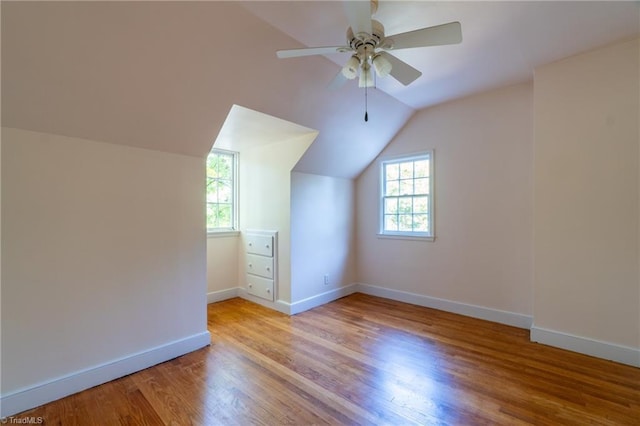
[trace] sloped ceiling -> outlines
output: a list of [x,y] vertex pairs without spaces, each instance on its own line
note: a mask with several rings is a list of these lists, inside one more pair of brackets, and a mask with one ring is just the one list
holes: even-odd
[[2,2],[2,125],[189,155],[205,156],[216,138],[232,106],[236,104],[319,131],[318,138],[296,166],[297,171],[343,177],[356,177],[395,135],[417,109],[487,89],[530,79],[536,66],[639,33],[640,19],[638,2],[406,2],[381,0],[377,16],[390,34],[455,20],[462,22],[464,40],[461,45],[399,51],[396,55],[424,72],[422,77],[408,88],[390,79],[378,80],[378,89],[368,91],[369,123],[363,121],[364,93],[352,83],[335,92],[325,87],[346,59],[345,55],[277,60],[275,50],[295,47],[342,44],[347,24],[341,2],[322,1],[190,2]]
[[[424,73],[417,81],[406,87],[391,78],[379,79],[376,84],[381,90],[415,109],[420,109],[477,92],[532,79],[534,68],[609,43],[638,34],[640,30],[640,1],[398,1],[380,0],[377,12],[372,17],[384,24],[386,36],[454,21],[462,22],[463,43],[457,45],[407,49],[391,52]],[[246,8],[306,46],[333,46],[346,44],[345,32],[348,25],[342,1],[326,1],[269,2],[242,2]],[[340,67],[344,65],[350,54],[326,55]]]
[[287,62],[276,59],[275,48],[299,43],[249,12],[237,2],[9,2],[2,1],[2,125],[195,156],[204,156],[210,149],[232,105],[236,104],[317,130],[321,133],[299,165],[300,171],[344,177],[355,177],[389,141],[412,114],[412,109],[380,91],[371,91],[369,98],[370,122],[363,125],[364,100],[357,88],[331,92],[325,87],[336,71],[336,65],[322,56],[305,61]]

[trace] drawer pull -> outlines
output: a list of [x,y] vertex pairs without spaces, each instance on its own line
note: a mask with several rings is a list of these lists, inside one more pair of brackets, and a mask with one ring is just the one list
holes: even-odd
[[272,291],[268,288],[266,289],[267,293],[270,293]]
[[248,264],[249,268],[252,268],[254,266],[250,263]]

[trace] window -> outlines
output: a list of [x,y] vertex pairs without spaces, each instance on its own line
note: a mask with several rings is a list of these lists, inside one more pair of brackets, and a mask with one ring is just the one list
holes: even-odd
[[424,238],[433,242],[434,237],[433,222],[433,151],[402,157],[397,157],[381,161],[380,235],[387,236]]
[[206,214],[207,232],[233,231],[237,229],[237,192],[236,188],[237,174],[237,153],[215,149],[207,156],[206,167]]

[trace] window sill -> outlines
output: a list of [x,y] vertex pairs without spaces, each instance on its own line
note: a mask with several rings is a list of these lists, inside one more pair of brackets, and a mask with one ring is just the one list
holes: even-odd
[[427,242],[435,242],[435,236],[421,236],[401,234],[384,234],[378,233],[377,236],[380,239],[390,239],[409,240]]
[[227,230],[223,231],[208,231],[207,234],[207,238],[219,238],[232,237],[236,237],[240,235],[240,231],[236,230]]

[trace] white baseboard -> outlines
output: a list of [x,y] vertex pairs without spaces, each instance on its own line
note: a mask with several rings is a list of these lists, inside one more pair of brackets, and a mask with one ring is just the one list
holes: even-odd
[[536,342],[547,345],[580,353],[614,361],[631,366],[640,367],[640,349],[615,344],[556,331],[538,327],[532,325],[531,330],[530,340]]
[[0,418],[4,418],[104,383],[169,360],[209,345],[211,341],[210,333],[207,331],[121,358],[113,361],[19,390],[0,396]]
[[317,307],[353,293],[357,291],[357,284],[351,284],[346,286],[337,288],[296,302],[290,304],[290,315],[294,315],[301,312]]
[[239,296],[240,292],[238,287],[233,287],[235,288],[230,288],[222,290],[207,293],[207,304],[213,303],[230,299]]
[[381,287],[361,283],[356,284],[356,290],[362,293],[386,298],[403,302],[436,309],[481,319],[504,324],[520,328],[528,329],[531,327],[533,320],[531,316],[474,305],[412,293]]
[[248,293],[246,288],[240,287],[238,289],[238,297],[245,299],[268,308],[285,314],[290,315],[289,303],[281,300],[273,301],[266,300]]
[[294,315],[327,303],[353,293],[357,291],[357,284],[351,284],[346,286],[337,288],[293,303],[290,303],[282,300],[278,300],[274,302],[266,300],[250,294],[243,288],[238,288],[238,294],[237,296],[288,315]]
[[529,329],[533,321],[531,316],[443,299],[360,283],[353,283],[346,286],[337,288],[293,303],[280,300],[273,302],[265,300],[247,293],[246,289],[239,287],[235,289],[228,290],[228,295],[232,294],[230,290],[236,290],[238,294],[226,298],[237,296],[288,315],[293,315],[317,307],[353,293],[358,292],[445,311],[513,326],[520,328]]

